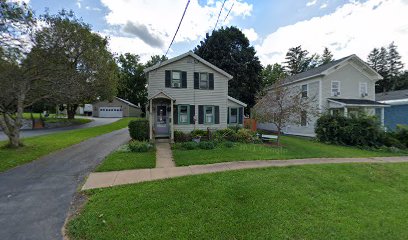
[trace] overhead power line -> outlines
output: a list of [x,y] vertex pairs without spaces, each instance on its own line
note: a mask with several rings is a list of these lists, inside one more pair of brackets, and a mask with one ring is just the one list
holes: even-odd
[[220,16],[224,7],[226,0],[224,0],[222,4],[221,8],[218,15],[216,23],[212,32],[214,32],[216,28],[219,21]]
[[226,16],[227,17],[225,17],[223,22],[225,22],[229,15],[235,3],[235,1],[230,8]]
[[173,43],[178,32],[180,27],[185,15],[190,2],[190,0],[188,0],[184,10],[183,14],[179,23],[177,29],[169,46],[166,52],[165,57],[166,57]]

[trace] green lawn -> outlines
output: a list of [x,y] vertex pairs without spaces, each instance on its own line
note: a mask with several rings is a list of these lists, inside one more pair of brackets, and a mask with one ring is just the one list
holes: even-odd
[[78,143],[88,139],[94,137],[120,129],[127,127],[129,121],[135,118],[123,118],[116,122],[106,125],[89,128],[68,131],[36,137],[32,137],[23,139],[25,146],[18,149],[9,149],[4,147],[8,141],[0,141],[0,172],[37,159],[52,152],[59,150]]
[[103,162],[97,167],[96,171],[99,172],[116,171],[120,170],[137,169],[150,168],[154,168],[156,164],[156,158],[155,151],[145,152],[143,153],[131,152],[123,147],[107,156]]
[[[74,125],[77,125],[87,123],[92,121],[91,119],[83,118],[68,119],[60,114],[58,117],[54,114],[50,114],[49,117],[44,117],[42,114],[42,117],[46,123],[50,123],[63,122],[67,123],[70,122]],[[29,113],[25,112],[24,114],[23,112],[23,118],[26,119],[31,119],[31,113]],[[40,114],[38,113],[34,113],[32,114],[35,120],[40,118]]]
[[363,150],[351,147],[324,144],[304,138],[283,136],[281,142],[284,147],[276,147],[266,146],[262,144],[241,144],[237,143],[233,148],[218,147],[212,150],[183,150],[177,149],[173,150],[173,155],[177,166],[181,166],[203,164],[209,164],[221,162],[252,160],[266,160],[289,159],[312,158],[318,158],[331,157],[335,158],[356,157],[368,157],[391,156],[401,155],[404,153],[397,153]]
[[295,239],[408,239],[408,164],[339,164],[337,165],[324,165],[255,169],[191,176],[104,189],[100,189],[87,192],[89,200],[80,214],[68,223],[68,231],[71,239]]

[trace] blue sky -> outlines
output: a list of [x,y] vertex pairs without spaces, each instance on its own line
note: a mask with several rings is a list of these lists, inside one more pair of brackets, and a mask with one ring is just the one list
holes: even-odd
[[[407,18],[406,13],[408,9],[408,0],[257,0],[227,0],[221,15],[219,27],[233,25],[242,29],[256,49],[259,57],[264,65],[283,61],[284,55],[289,47],[300,45],[311,52],[321,52],[325,46],[329,47],[337,58],[354,53],[365,59],[369,51],[374,47],[387,46],[391,41],[395,41],[403,57],[403,61],[408,64],[408,21],[400,21]],[[92,25],[92,29],[104,36],[110,37],[110,46],[111,50],[118,53],[129,52],[139,54],[144,62],[153,54],[162,54],[166,51],[177,26],[187,0],[57,0],[32,0],[28,2],[39,15],[48,9],[52,14],[63,8],[73,10],[77,16],[82,17],[84,21]],[[208,31],[213,28],[219,11],[222,4],[222,0],[191,0],[187,13],[175,42],[172,47],[168,57],[172,57],[194,48]],[[387,27],[382,29],[382,33],[374,26],[383,25]],[[224,23],[228,11],[234,3],[231,13]]]

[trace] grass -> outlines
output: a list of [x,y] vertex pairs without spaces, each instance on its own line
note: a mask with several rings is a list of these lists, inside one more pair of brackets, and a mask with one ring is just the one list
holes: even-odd
[[396,153],[381,151],[374,151],[364,150],[352,147],[332,145],[325,144],[303,138],[295,137],[283,136],[281,142],[284,147],[273,147],[260,144],[243,144],[237,143],[233,148],[219,147],[212,150],[204,150],[200,149],[194,150],[183,150],[177,149],[173,150],[173,155],[177,166],[182,166],[202,164],[208,164],[233,161],[256,160],[273,160],[290,159],[313,158],[326,158],[367,157],[394,156],[405,154],[403,153]]
[[120,129],[127,127],[129,121],[135,118],[124,118],[110,124],[89,128],[67,131],[58,133],[22,139],[25,146],[17,149],[6,148],[7,141],[0,141],[0,173],[8,169],[30,162],[50,153],[70,146],[88,139],[94,137]]
[[67,227],[71,239],[408,239],[408,184],[408,164],[339,164],[256,169],[192,176],[105,189],[99,189],[86,192],[90,199],[80,214],[69,222]]
[[133,169],[154,168],[156,164],[156,158],[155,151],[144,152],[140,153],[136,152],[130,152],[125,146],[107,156],[103,162],[97,167],[96,171],[99,172],[115,171]]
[[[78,125],[88,123],[92,121],[91,119],[82,118],[68,119],[62,115],[56,116],[58,115],[52,114],[51,114],[47,117],[43,117],[45,116],[41,115],[45,122],[48,123],[55,123],[60,122],[67,123],[69,122],[73,124],[74,125]],[[23,112],[23,118],[28,120],[31,119],[31,113],[29,113],[25,112],[24,114]],[[40,117],[40,113],[32,113],[34,119],[39,119]]]

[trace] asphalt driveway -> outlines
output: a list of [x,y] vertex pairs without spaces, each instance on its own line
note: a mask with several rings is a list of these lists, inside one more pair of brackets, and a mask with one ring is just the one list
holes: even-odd
[[[94,118],[90,117],[88,118],[93,120],[94,121],[88,123],[74,126],[58,128],[48,129],[40,129],[26,130],[22,130],[20,133],[22,138],[29,137],[37,136],[55,133],[60,132],[77,129],[86,128],[104,125],[112,123],[119,120],[121,118]],[[4,132],[0,130],[0,141],[6,140],[8,139]]]
[[112,151],[130,139],[127,129],[122,129],[83,142],[58,152],[49,155],[39,160],[21,166],[2,173],[0,173],[0,239],[11,239],[15,240],[26,239],[37,239],[41,240],[52,239],[62,239],[62,235],[61,230],[75,192],[84,179],[103,159],[107,155]]

